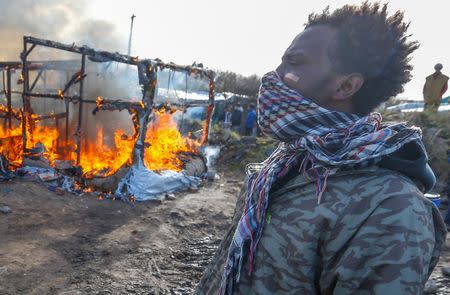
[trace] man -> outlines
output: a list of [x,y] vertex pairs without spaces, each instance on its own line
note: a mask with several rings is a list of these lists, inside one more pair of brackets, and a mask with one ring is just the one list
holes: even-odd
[[439,63],[434,66],[435,72],[427,77],[426,76],[426,81],[423,88],[423,94],[425,105],[424,109],[429,110],[433,112],[437,112],[441,102],[442,96],[446,91],[448,87],[448,81],[449,77],[441,73],[443,66]]
[[250,136],[255,136],[256,134],[255,126],[256,118],[256,113],[255,106],[254,104],[250,104],[248,110],[245,125],[245,135]]
[[401,11],[388,17],[387,6],[365,3],[360,6],[345,6],[331,13],[327,8],[322,13],[310,15],[304,31],[296,37],[286,51],[278,68],[263,77],[258,100],[258,123],[264,133],[281,141],[280,146],[261,165],[249,165],[247,185],[237,205],[231,227],[196,290],[198,294],[421,294],[425,283],[437,262],[446,236],[446,229],[438,209],[422,195],[434,185],[435,177],[428,164],[419,129],[400,124],[389,125],[381,124],[381,115],[370,112],[381,103],[401,92],[404,84],[410,80],[409,56],[418,46],[417,42],[409,42]]
[[240,133],[241,124],[242,118],[243,109],[241,105],[239,104],[237,104],[234,108],[231,116],[232,130],[236,132]]
[[231,111],[231,107],[227,105],[225,108],[223,124],[223,128],[226,129],[230,129],[232,124],[231,121],[231,115],[232,115]]

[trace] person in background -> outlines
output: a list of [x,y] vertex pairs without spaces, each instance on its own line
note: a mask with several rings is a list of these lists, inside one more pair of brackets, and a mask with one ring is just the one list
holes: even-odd
[[223,128],[226,129],[230,129],[232,124],[231,121],[231,117],[232,115],[230,106],[226,106],[225,109],[223,123]]
[[256,134],[255,126],[256,120],[256,114],[255,105],[250,103],[246,119],[245,126],[245,135],[248,136],[255,136]]
[[435,72],[427,77],[426,76],[426,81],[423,88],[423,96],[425,105],[424,106],[424,110],[429,110],[433,112],[437,112],[441,102],[442,96],[446,91],[448,87],[448,82],[449,78],[441,72],[443,66],[439,63],[434,66]]
[[240,129],[242,120],[243,109],[241,105],[239,104],[237,104],[234,108],[231,116],[232,130],[236,132],[240,133]]

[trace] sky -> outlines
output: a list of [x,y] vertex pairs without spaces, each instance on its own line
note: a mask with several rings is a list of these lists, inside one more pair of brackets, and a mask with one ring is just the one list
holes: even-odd
[[[329,4],[331,9],[347,4],[358,4],[362,1],[340,0],[313,0],[309,1],[293,0],[181,0],[141,1],[137,0],[117,1],[117,5],[107,5],[113,1],[95,0],[89,3],[89,12],[94,17],[107,20],[116,25],[118,30],[128,39],[131,14],[136,14],[133,36],[132,54],[152,58],[158,57],[165,61],[188,64],[194,61],[203,62],[206,67],[237,72],[245,75],[254,74],[261,75],[273,69],[277,66],[284,51],[296,35],[301,32],[310,12],[319,12]],[[448,28],[448,0],[429,0],[425,1],[391,0],[389,4],[389,11],[404,10],[405,18],[411,22],[409,31],[414,39],[421,43],[421,47],[414,53],[412,61],[414,67],[412,81],[407,84],[401,98],[421,99],[421,93],[425,77],[433,72],[434,65],[439,62],[444,65],[443,73],[450,72],[450,44]]]
[[[195,60],[212,69],[229,70],[245,75],[256,74],[260,76],[278,66],[283,53],[296,35],[301,32],[310,12],[319,12],[329,4],[332,10],[345,4],[358,4],[362,1],[346,0],[276,0],[105,0],[22,0],[16,1],[0,0],[0,15],[4,22],[0,21],[4,32],[12,33],[4,28],[14,21],[28,23],[17,34],[35,34],[39,37],[56,39],[65,42],[79,42],[102,49],[126,53],[130,27],[130,18],[132,14],[136,15],[134,26],[132,48],[131,54],[144,58],[159,58],[167,62],[171,61],[180,64],[192,64]],[[450,4],[448,0],[413,1],[409,0],[390,0],[389,11],[404,10],[406,20],[411,21],[410,31],[412,39],[420,41],[421,46],[413,55],[412,63],[414,67],[412,81],[407,84],[399,98],[420,99],[425,77],[433,72],[434,65],[439,62],[444,65],[443,72],[450,74],[450,44],[448,28],[448,8]],[[23,10],[21,3],[33,4],[33,11]],[[72,19],[71,26],[64,26],[61,15],[68,20]],[[6,40],[16,39],[20,47],[20,38],[13,37]],[[86,40],[81,40],[84,36],[91,36]],[[0,45],[0,49],[5,48],[5,43]]]

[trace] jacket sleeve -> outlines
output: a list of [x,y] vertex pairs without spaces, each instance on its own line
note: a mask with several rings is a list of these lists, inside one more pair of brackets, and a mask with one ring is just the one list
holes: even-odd
[[[377,206],[363,222],[355,224],[353,228],[348,227],[350,237],[343,247],[336,252],[333,258],[334,264],[327,270],[325,269],[322,279],[327,279],[329,288],[322,293],[327,294],[422,294],[424,285],[438,260],[443,240],[446,234],[442,226],[442,220],[437,209],[422,197],[408,194],[404,194],[387,198]],[[347,227],[344,225],[336,224],[340,227]]]

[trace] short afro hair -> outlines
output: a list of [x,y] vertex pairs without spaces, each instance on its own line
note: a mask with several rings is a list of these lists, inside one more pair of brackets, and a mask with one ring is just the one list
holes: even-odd
[[313,13],[309,15],[305,28],[317,25],[329,25],[338,30],[335,46],[330,46],[328,52],[332,65],[332,70],[338,74],[360,73],[364,78],[364,82],[361,88],[353,97],[352,103],[355,113],[365,116],[383,102],[404,91],[403,85],[411,80],[411,71],[413,67],[410,63],[410,54],[419,47],[419,42],[406,40],[411,36],[406,33],[410,24],[403,21],[403,12],[399,11],[389,17],[387,13],[387,4],[381,5],[377,3],[371,4],[366,1],[359,5],[346,5],[330,13],[329,6],[320,13]]

